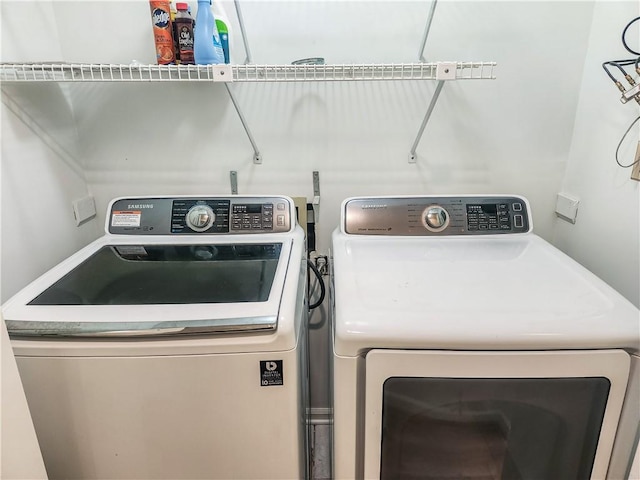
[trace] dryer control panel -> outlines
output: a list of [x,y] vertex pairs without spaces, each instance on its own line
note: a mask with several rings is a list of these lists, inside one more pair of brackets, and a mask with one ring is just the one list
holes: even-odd
[[248,234],[289,232],[295,225],[295,213],[293,201],[286,197],[204,197],[186,196],[173,198],[165,197],[150,197],[122,198],[112,201],[107,213],[106,232],[113,234],[138,235],[225,234]]
[[406,197],[365,197],[348,199],[343,203],[342,224],[345,233],[359,235],[418,236],[487,235],[525,233],[530,232],[532,224],[527,200],[522,196],[428,196]]

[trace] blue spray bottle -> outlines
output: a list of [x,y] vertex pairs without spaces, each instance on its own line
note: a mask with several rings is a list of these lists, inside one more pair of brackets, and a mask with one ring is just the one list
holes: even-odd
[[224,63],[224,53],[220,41],[213,14],[211,10],[211,0],[198,0],[198,6],[194,36],[194,55],[196,64],[213,64]]

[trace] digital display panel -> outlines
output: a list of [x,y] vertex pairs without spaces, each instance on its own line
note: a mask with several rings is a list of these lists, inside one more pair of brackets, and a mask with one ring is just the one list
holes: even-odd
[[240,213],[251,213],[258,214],[262,213],[262,205],[260,204],[249,204],[245,205],[233,205],[233,213],[239,214]]
[[490,215],[496,215],[499,207],[495,204],[467,204],[467,213],[476,213]]

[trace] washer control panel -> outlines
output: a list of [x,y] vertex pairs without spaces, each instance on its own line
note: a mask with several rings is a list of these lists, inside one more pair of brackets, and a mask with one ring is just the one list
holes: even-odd
[[342,223],[345,233],[359,235],[443,236],[460,235],[486,235],[524,233],[531,231],[531,219],[527,201],[522,196],[430,196],[408,197],[368,197],[348,199],[344,204]]
[[286,197],[192,197],[187,196],[176,198],[154,197],[122,198],[112,201],[108,211],[106,230],[110,234],[141,235],[220,234],[248,234],[289,232],[295,225],[295,212],[292,200]]

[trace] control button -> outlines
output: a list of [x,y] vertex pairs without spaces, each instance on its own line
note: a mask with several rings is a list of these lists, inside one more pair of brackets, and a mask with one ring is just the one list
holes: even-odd
[[474,231],[478,230],[478,225],[471,225],[471,223],[468,227],[469,232],[470,231]]
[[496,224],[492,224],[491,226],[490,224],[490,229],[497,229],[500,227]]
[[282,203],[278,203],[277,206],[277,210],[285,210],[286,208],[286,204]]
[[513,210],[516,211],[522,211],[522,204],[520,203],[513,203]]
[[284,226],[285,224],[285,215],[277,215],[276,220],[277,227],[278,226]]
[[510,225],[506,225],[502,224],[504,225],[500,225],[500,229],[503,230],[509,230],[511,229]]
[[193,230],[197,232],[203,232],[209,229],[213,224],[215,220],[215,214],[209,205],[194,205],[187,213],[185,217],[186,224]]
[[502,203],[503,204],[499,204],[498,207],[499,210],[503,210],[508,211],[508,204]]
[[521,215],[515,215],[514,218],[514,223],[516,228],[523,228],[523,216]]
[[488,229],[488,225],[484,224],[481,224],[479,227],[480,230],[486,230]]
[[439,232],[445,229],[449,223],[449,216],[447,211],[442,207],[438,205],[432,205],[425,209],[422,214],[422,221],[425,228],[430,231],[435,232]]

